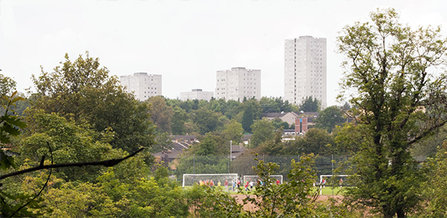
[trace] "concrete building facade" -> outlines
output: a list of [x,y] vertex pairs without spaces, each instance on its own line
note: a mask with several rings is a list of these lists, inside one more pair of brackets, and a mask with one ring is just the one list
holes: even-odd
[[148,74],[145,72],[137,72],[132,75],[120,76],[121,85],[125,86],[125,91],[129,93],[133,92],[138,100],[144,101],[151,97],[155,96],[162,95],[162,76],[154,74]]
[[180,95],[180,100],[184,101],[189,100],[203,100],[210,101],[214,94],[215,93],[211,92],[202,91],[202,89],[192,89],[192,91],[190,92],[181,92]]
[[219,99],[223,98],[227,100],[231,100],[242,101],[246,97],[247,99],[254,98],[259,100],[261,97],[261,71],[254,69],[247,69],[243,67],[234,67],[229,70],[225,70],[217,71],[216,78],[216,83],[215,98]]
[[323,108],[327,107],[327,53],[326,38],[317,38],[310,36],[301,36],[298,38],[285,40],[285,52],[284,56],[285,60],[284,65],[284,100],[288,100],[291,103],[298,105],[302,103],[304,99],[310,96],[317,99],[321,102]]

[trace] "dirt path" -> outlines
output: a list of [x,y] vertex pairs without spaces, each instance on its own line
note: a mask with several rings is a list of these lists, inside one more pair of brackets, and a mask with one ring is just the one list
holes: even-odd
[[[236,199],[237,203],[242,204],[243,204],[243,199],[244,199],[248,196],[251,198],[255,198],[255,195],[238,194],[234,194],[230,196],[232,196]],[[318,197],[317,201],[325,201],[329,199],[330,198],[342,199],[344,197],[340,195],[329,196],[327,195],[322,195]],[[250,211],[254,211],[258,208],[256,206],[250,203],[249,203],[245,205],[244,206],[244,210]]]

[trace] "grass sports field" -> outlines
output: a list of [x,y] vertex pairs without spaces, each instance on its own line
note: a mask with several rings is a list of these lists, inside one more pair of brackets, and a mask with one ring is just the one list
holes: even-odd
[[[333,187],[327,186],[324,188],[322,188],[321,195],[327,196],[336,195],[343,195],[343,188],[338,187],[340,186]],[[229,193],[230,194],[255,194],[251,191],[245,191],[239,192],[230,190]],[[225,188],[226,187],[220,186],[221,187],[216,186],[215,188],[217,188],[223,191],[226,191]],[[188,189],[192,188],[192,186],[185,186],[184,189]],[[314,188],[318,188],[318,189],[320,188],[316,187]]]
[[334,188],[327,186],[326,187],[322,189],[322,194],[320,195],[343,195],[343,188],[341,188],[337,186],[338,187],[332,187]]

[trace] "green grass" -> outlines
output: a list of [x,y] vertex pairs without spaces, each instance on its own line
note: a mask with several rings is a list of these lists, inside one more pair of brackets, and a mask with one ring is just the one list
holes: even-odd
[[337,186],[332,188],[333,187],[327,186],[326,187],[322,189],[322,194],[320,195],[343,195],[343,190],[344,192],[343,188],[341,188]]
[[[326,186],[326,187],[322,189],[322,194],[320,195],[328,195],[326,196],[335,195],[343,195],[343,187],[342,189],[338,186],[333,187],[329,186]],[[253,191],[245,191],[239,192],[230,190],[228,193],[231,194],[253,194]],[[223,186],[217,187],[217,186],[214,188],[227,192],[225,189],[225,187]],[[187,186],[183,188],[186,189],[190,189],[193,187],[191,186]],[[315,188],[319,190],[319,187],[315,187]]]

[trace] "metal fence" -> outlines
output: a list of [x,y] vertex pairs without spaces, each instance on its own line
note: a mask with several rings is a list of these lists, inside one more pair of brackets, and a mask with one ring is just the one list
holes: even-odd
[[[170,173],[180,181],[183,174],[215,174],[236,173],[240,176],[249,175],[254,175],[256,174],[253,167],[257,166],[258,162],[255,158],[262,160],[266,163],[270,162],[275,163],[280,167],[273,173],[279,175],[283,175],[284,180],[287,181],[287,175],[291,167],[291,161],[294,160],[297,162],[300,160],[300,156],[296,155],[259,155],[257,156],[248,154],[244,154],[232,160],[230,160],[229,156],[199,156],[195,155],[187,156],[183,155],[174,161],[166,164],[172,169]],[[343,167],[348,159],[350,157],[344,156],[330,155],[326,156],[318,155],[315,158],[315,164],[313,168],[317,173],[316,180],[317,182],[320,175],[337,175],[345,174]]]

